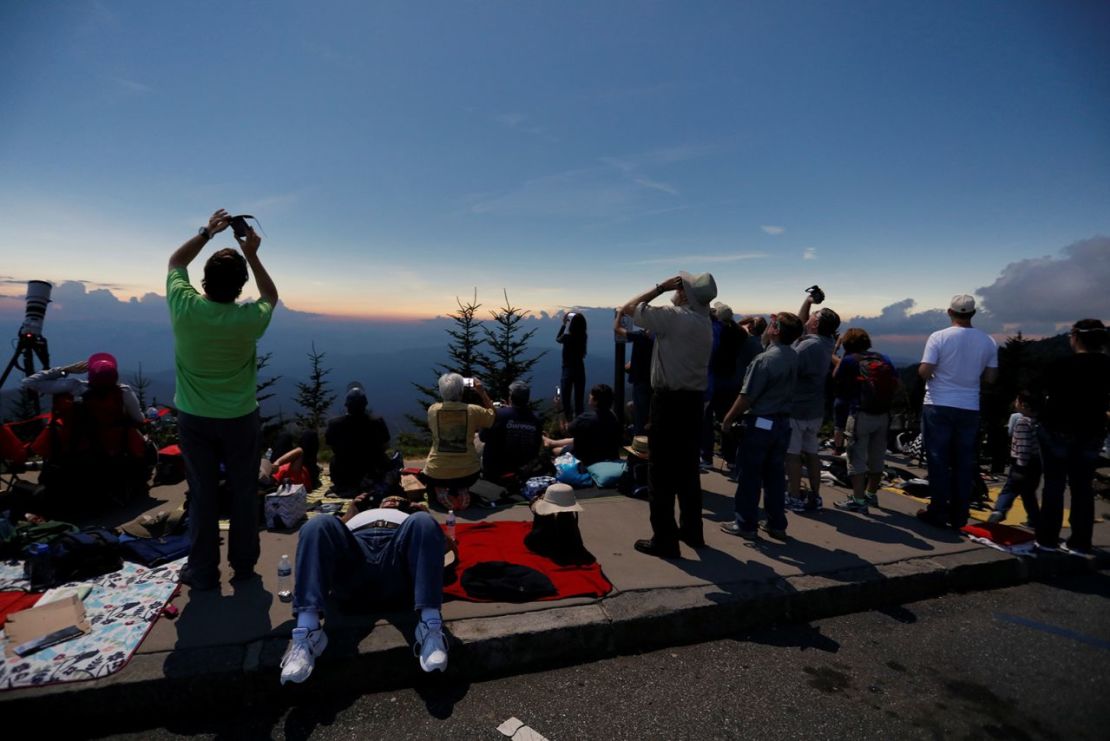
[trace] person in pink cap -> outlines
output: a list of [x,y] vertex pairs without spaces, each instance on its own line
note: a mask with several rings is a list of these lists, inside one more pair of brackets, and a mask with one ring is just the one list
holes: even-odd
[[41,371],[30,376],[23,380],[22,387],[44,395],[69,394],[76,400],[83,399],[90,390],[119,388],[123,411],[128,419],[138,425],[143,424],[144,418],[137,396],[130,386],[118,383],[118,364],[114,356],[108,353],[100,352],[92,355],[86,360]]

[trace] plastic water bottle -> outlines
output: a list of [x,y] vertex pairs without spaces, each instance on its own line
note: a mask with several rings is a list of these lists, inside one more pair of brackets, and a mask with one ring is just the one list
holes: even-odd
[[288,556],[283,554],[279,562],[277,570],[278,582],[278,596],[281,602],[287,603],[292,601],[293,597],[293,585],[292,566]]
[[447,537],[454,542],[456,539],[456,516],[453,510],[449,510],[446,520],[446,525]]

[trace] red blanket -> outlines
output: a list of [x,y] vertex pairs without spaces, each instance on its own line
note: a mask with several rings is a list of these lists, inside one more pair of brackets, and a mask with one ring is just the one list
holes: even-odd
[[42,593],[30,593],[11,591],[0,591],[0,627],[2,627],[6,621],[7,615],[33,607],[42,595]]
[[1031,532],[1011,526],[999,523],[983,523],[973,522],[963,527],[962,532],[989,540],[1001,546],[1011,547],[1032,541],[1035,536]]
[[542,573],[549,578],[556,589],[556,594],[543,600],[556,600],[574,597],[603,597],[612,590],[612,585],[604,575],[598,562],[588,566],[560,566],[549,559],[531,552],[524,546],[524,537],[531,529],[531,522],[487,522],[457,525],[456,534],[459,545],[459,561],[456,566],[457,580],[444,587],[444,593],[455,598],[471,601],[483,601],[470,596],[461,586],[461,577],[466,569],[478,563],[489,561],[503,561],[529,567]]

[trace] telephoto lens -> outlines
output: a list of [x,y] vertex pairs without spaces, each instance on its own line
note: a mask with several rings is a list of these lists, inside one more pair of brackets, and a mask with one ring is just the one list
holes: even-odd
[[45,314],[51,296],[52,284],[46,281],[32,280],[27,283],[26,310],[24,322],[20,330],[20,334],[25,335],[41,336]]

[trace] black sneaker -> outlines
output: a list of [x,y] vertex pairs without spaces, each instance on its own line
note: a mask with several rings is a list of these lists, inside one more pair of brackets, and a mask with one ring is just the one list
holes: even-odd
[[670,546],[665,546],[656,542],[654,539],[642,539],[635,541],[634,546],[635,550],[645,554],[662,558],[677,559],[681,557],[677,542]]
[[784,541],[788,540],[789,538],[785,529],[774,528],[769,526],[765,523],[760,525],[760,530],[766,533],[770,537],[777,540]]
[[749,541],[753,541],[758,540],[758,532],[754,529],[749,530],[742,528],[736,521],[730,521],[721,524],[720,528],[722,532],[739,537]]
[[179,582],[189,587],[191,591],[210,591],[218,588],[220,584],[218,576],[205,579],[199,578],[195,572],[186,566],[181,572]]

